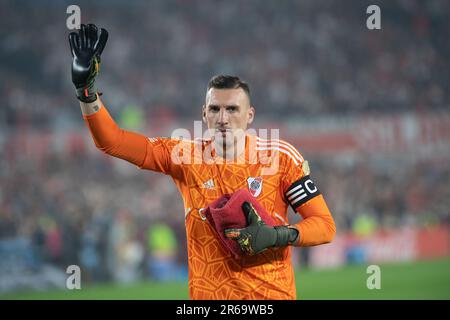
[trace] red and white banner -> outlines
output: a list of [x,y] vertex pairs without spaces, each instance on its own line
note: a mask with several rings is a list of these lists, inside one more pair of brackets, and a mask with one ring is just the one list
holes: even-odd
[[297,147],[308,152],[323,153],[363,152],[368,153],[394,153],[417,152],[422,153],[446,151],[450,151],[450,113],[446,112],[438,114],[421,114],[411,113],[393,116],[392,115],[351,117],[345,118],[323,118],[290,124],[282,134]]

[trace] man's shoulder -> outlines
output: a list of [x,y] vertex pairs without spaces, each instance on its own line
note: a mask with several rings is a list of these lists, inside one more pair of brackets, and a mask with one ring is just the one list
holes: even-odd
[[281,157],[288,161],[292,161],[295,165],[299,165],[304,161],[302,156],[300,152],[290,143],[285,140],[281,139],[267,139],[256,136],[254,136],[255,146],[257,151],[261,152],[266,151],[278,151]]

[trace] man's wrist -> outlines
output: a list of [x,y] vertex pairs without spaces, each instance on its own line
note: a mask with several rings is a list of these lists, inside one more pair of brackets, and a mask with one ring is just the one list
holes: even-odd
[[96,93],[96,97],[94,101],[92,102],[86,102],[80,101],[80,105],[82,112],[83,115],[88,116],[93,114],[99,111],[102,105],[102,104]]
[[297,242],[299,235],[299,231],[295,228],[294,228],[287,226],[275,226],[274,228],[276,232],[277,236],[274,247],[282,247],[294,244]]
[[77,98],[82,102],[87,103],[91,103],[97,100],[96,90],[95,90],[94,86],[95,82],[93,80],[92,82],[85,86],[76,89],[77,94]]

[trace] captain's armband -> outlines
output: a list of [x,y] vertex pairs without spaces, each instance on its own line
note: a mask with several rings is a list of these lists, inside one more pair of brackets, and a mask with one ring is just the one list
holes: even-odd
[[298,207],[315,197],[321,194],[319,190],[311,179],[309,175],[306,175],[292,184],[285,193],[285,198],[287,202],[291,205],[294,210]]

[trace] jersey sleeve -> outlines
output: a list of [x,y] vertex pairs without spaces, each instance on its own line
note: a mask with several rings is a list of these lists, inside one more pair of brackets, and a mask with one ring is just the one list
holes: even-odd
[[183,161],[182,157],[180,157],[180,152],[186,151],[190,150],[190,146],[188,143],[181,140],[163,137],[157,137],[153,138],[147,138],[146,155],[141,168],[163,173],[177,178],[181,173],[181,165]]
[[311,178],[310,173],[309,165],[292,145],[289,145],[291,149],[290,153],[286,153],[282,162],[282,171],[281,186],[285,201],[298,213],[302,216],[303,220],[293,226],[299,231],[300,236],[294,245],[299,246],[311,246],[331,242],[334,237],[336,230],[334,220],[322,194]]
[[283,141],[285,151],[282,160],[282,176],[281,180],[282,190],[286,203],[290,205],[295,210],[315,197],[319,196],[321,194],[319,189],[317,188],[309,174],[310,172],[308,162],[304,160],[300,153],[291,145]]
[[179,140],[167,138],[149,138],[144,135],[122,129],[118,126],[99,99],[101,106],[98,112],[88,116],[84,115],[83,117],[91,133],[93,139],[97,148],[110,155],[127,161],[141,168],[163,173],[175,177],[180,174],[180,166],[172,161],[171,152],[174,147],[178,144]]

